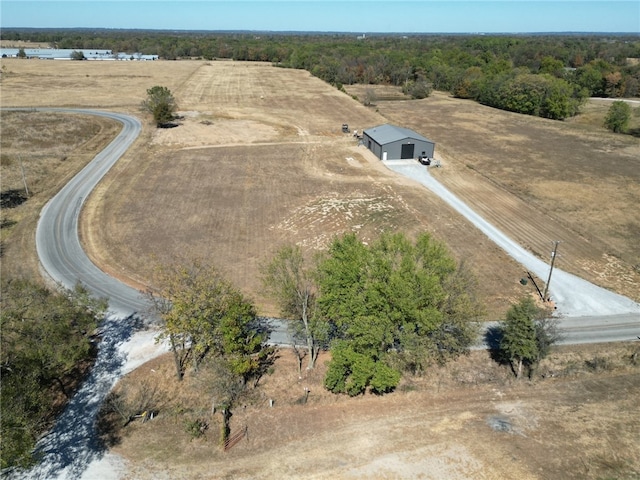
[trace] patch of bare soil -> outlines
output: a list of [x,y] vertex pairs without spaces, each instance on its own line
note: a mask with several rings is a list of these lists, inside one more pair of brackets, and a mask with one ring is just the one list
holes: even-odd
[[[281,349],[273,373],[264,377],[257,388],[235,408],[232,418],[232,434],[247,429],[247,435],[227,453],[218,445],[220,414],[211,415],[208,398],[193,394],[199,385],[197,376],[189,375],[181,386],[174,380],[171,359],[167,356],[141,368],[124,381],[134,385],[143,381],[161,384],[168,394],[155,420],[142,424],[134,422],[127,427],[114,451],[126,458],[129,478],[194,478],[198,479],[245,478],[350,478],[501,479],[505,478],[564,479],[632,478],[640,472],[640,444],[636,441],[640,425],[636,394],[640,384],[640,373],[630,358],[637,345],[614,345],[604,352],[597,346],[559,349],[543,363],[532,381],[514,382],[508,369],[495,364],[486,352],[475,352],[443,368],[432,368],[425,376],[407,379],[397,392],[380,397],[370,395],[354,398],[329,394],[321,386],[327,355],[323,355],[316,370],[299,374],[291,351]],[[210,425],[204,437],[192,440],[185,427],[186,419],[203,418]],[[311,391],[305,404],[305,388]]]

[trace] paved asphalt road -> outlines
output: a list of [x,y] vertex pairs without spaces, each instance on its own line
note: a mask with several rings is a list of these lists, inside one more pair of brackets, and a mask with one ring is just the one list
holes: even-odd
[[[37,249],[42,265],[49,276],[69,289],[79,281],[89,287],[96,295],[108,298],[111,312],[121,318],[137,313],[145,313],[148,309],[148,304],[139,292],[101,271],[89,259],[81,247],[78,235],[78,219],[81,208],[88,195],[116,161],[120,158],[135,140],[141,131],[141,124],[136,118],[122,114],[92,110],[72,109],[40,109],[75,114],[89,114],[111,118],[124,124],[121,133],[59,192],[43,209],[36,233]],[[636,339],[640,332],[640,305],[624,297],[607,291],[556,269],[550,292],[556,296],[562,318],[560,327],[566,330],[567,336],[574,343],[593,343]],[[426,187],[433,190],[474,222],[486,234],[513,255],[515,259],[540,276],[545,277],[546,265],[513,242],[507,237],[482,219],[429,175],[424,167],[414,162],[388,162],[389,168],[422,182]],[[270,340],[274,343],[287,343],[287,337],[283,324],[273,319],[274,334]]]
[[55,111],[73,114],[88,114],[111,118],[122,123],[123,127],[118,136],[102,151],[55,196],[46,204],[41,213],[36,232],[36,243],[38,255],[43,268],[52,279],[67,288],[73,288],[78,281],[90,288],[98,296],[108,298],[111,312],[124,318],[135,312],[141,313],[147,311],[148,305],[137,290],[130,287],[103,272],[92,263],[81,246],[78,233],[78,220],[81,209],[88,196],[101,179],[137,138],[141,130],[141,124],[136,118],[121,114],[91,110],[69,109],[41,109],[48,111]]

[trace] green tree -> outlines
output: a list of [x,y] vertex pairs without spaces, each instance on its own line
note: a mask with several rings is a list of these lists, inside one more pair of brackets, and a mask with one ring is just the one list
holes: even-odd
[[69,386],[78,374],[77,365],[92,358],[91,336],[106,309],[106,300],[94,300],[80,284],[71,291],[53,292],[27,280],[11,280],[2,282],[2,294],[0,300],[0,328],[2,332],[0,354],[0,370],[2,376],[0,430],[2,440],[1,467],[25,466],[33,462],[32,453],[37,439],[48,426],[54,409],[54,397],[51,390],[57,390],[69,398]]
[[432,91],[431,85],[425,80],[421,79],[419,80],[412,81],[407,81],[403,86],[402,90],[405,94],[410,96],[414,99],[423,99],[429,97]]
[[476,66],[477,67],[471,67],[465,70],[465,71],[456,82],[452,91],[453,95],[459,98],[463,98],[467,99],[472,98],[477,98],[479,87],[481,84],[484,75],[481,68]]
[[511,364],[513,370],[517,378],[521,378],[522,370],[524,365],[530,365],[539,359],[541,353],[538,346],[537,337],[536,320],[542,317],[544,312],[538,308],[531,297],[525,297],[516,304],[512,305],[506,314],[506,317],[501,326],[501,336],[499,348],[502,354]]
[[586,65],[577,69],[575,73],[575,82],[582,87],[588,89],[588,96],[604,96],[604,82],[603,73],[599,69],[592,65]]
[[174,96],[167,87],[159,86],[155,86],[147,90],[147,97],[142,103],[142,109],[152,115],[157,127],[161,127],[172,121],[177,107]]
[[333,325],[338,339],[331,344],[332,356],[325,379],[325,387],[336,393],[361,394],[369,387],[373,393],[384,393],[395,389],[403,371],[420,374],[430,363],[444,361],[466,351],[476,338],[477,330],[473,321],[481,314],[482,309],[473,292],[473,285],[464,269],[458,268],[444,245],[424,233],[413,243],[402,234],[384,234],[369,246],[364,245],[351,233],[333,241],[326,256],[319,264],[318,280],[320,288],[318,306],[323,317]]
[[564,64],[562,61],[550,56],[546,56],[541,59],[539,73],[544,74],[548,74],[558,78],[563,78],[565,72],[564,68]]
[[17,58],[26,58],[27,56],[25,51],[24,48],[20,48],[18,51],[17,56]]
[[631,108],[628,103],[621,101],[614,101],[609,108],[604,121],[604,126],[608,129],[615,133],[623,133],[627,131],[631,116]]
[[245,381],[259,370],[261,354],[267,334],[259,329],[255,310],[252,304],[211,265],[199,260],[191,260],[177,263],[159,268],[154,279],[156,287],[153,291],[148,291],[147,296],[153,303],[153,310],[160,315],[163,321],[162,330],[158,340],[168,339],[174,358],[177,378],[181,381],[188,365],[192,365],[196,371],[204,358],[208,355],[225,357],[231,369]]
[[82,50],[73,50],[70,55],[71,60],[75,60],[79,61],[87,59],[86,58]]
[[[288,320],[288,326],[291,334],[294,351],[298,353],[297,342],[301,339],[306,345],[306,354],[308,358],[307,369],[313,369],[321,347],[326,344],[328,332],[326,323],[319,318],[316,307],[317,287],[313,278],[314,270],[306,267],[304,258],[301,250],[298,246],[284,246],[279,250],[271,261],[262,267],[263,283],[266,289],[275,299],[279,307],[281,315]],[[302,356],[298,354],[299,365],[301,369]]]

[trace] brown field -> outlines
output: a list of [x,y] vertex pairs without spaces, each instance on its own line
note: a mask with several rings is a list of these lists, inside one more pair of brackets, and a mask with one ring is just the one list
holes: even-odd
[[[158,130],[148,127],[135,148],[117,165],[90,201],[83,220],[83,238],[96,262],[135,285],[146,285],[155,260],[167,261],[188,246],[190,254],[209,257],[267,313],[273,313],[268,300],[261,297],[257,267],[283,242],[294,242],[313,248],[323,248],[333,235],[350,230],[359,231],[365,240],[383,230],[428,231],[447,242],[456,257],[469,263],[478,275],[491,319],[500,315],[512,300],[525,292],[518,282],[525,272],[427,190],[393,174],[338,128],[343,122],[359,130],[387,121],[408,126],[436,141],[436,154],[445,167],[434,172],[443,182],[501,228],[543,259],[548,257],[552,240],[561,240],[559,267],[633,298],[640,299],[640,247],[637,241],[640,225],[637,201],[640,197],[640,141],[635,137],[611,134],[600,128],[573,122],[553,122],[494,110],[437,93],[422,101],[384,101],[369,109],[303,71],[282,70],[268,65],[225,62],[55,62],[6,60],[2,105],[73,105],[116,109],[140,115],[138,106],[148,87],[161,83],[174,91],[183,119],[179,128]],[[393,97],[390,90],[379,96]]]
[[[637,409],[637,393],[640,386],[640,371],[629,361],[637,346],[623,345],[602,350],[597,345],[559,349],[543,362],[534,382],[515,383],[506,368],[497,366],[486,352],[475,352],[443,368],[433,368],[425,377],[406,380],[396,393],[378,397],[371,395],[352,399],[327,393],[322,386],[325,356],[320,359],[317,370],[299,377],[292,352],[281,350],[274,373],[261,379],[259,390],[251,393],[234,411],[231,420],[232,435],[246,427],[248,436],[226,453],[219,446],[220,413],[211,416],[208,398],[202,399],[200,377],[187,376],[181,386],[175,380],[171,357],[164,356],[140,368],[122,382],[133,395],[141,384],[161,386],[153,402],[158,407],[159,417],[145,424],[134,422],[115,436],[114,451],[126,458],[129,479],[246,479],[265,478],[360,479],[431,479],[435,480],[502,479],[586,480],[591,479],[637,479],[640,472],[640,420]],[[209,426],[203,438],[194,439],[186,432],[185,420],[204,419]],[[300,404],[305,387],[311,390],[306,404]]]
[[[93,261],[136,286],[147,284],[154,264],[184,253],[208,257],[255,301],[261,313],[277,313],[261,293],[258,267],[281,244],[295,242],[313,252],[325,246],[335,234],[356,230],[366,241],[382,231],[429,232],[446,242],[457,259],[466,261],[477,274],[490,319],[500,317],[511,301],[531,290],[517,283],[525,272],[469,224],[422,187],[392,173],[339,129],[343,122],[358,130],[388,122],[413,128],[436,142],[436,154],[444,166],[431,172],[485,216],[540,257],[547,258],[552,240],[561,240],[559,267],[640,301],[640,181],[640,139],[610,134],[594,123],[607,110],[588,110],[589,118],[559,123],[502,112],[438,94],[421,101],[385,101],[370,109],[305,72],[234,62],[66,62],[2,59],[1,106],[76,106],[108,109],[137,114],[147,87],[164,84],[174,92],[183,118],[177,128],[157,130],[147,121],[141,138],[108,175],[89,201],[82,218],[82,237]],[[211,442],[189,442],[165,423],[151,439],[146,431],[134,431],[116,450],[129,454],[134,478],[142,478],[154,462],[170,478],[298,477],[325,478],[510,478],[633,478],[640,469],[637,402],[638,376],[637,368],[595,377],[570,376],[533,384],[511,385],[504,372],[476,352],[444,374],[435,369],[414,392],[349,400],[320,394],[319,372],[311,391],[324,400],[305,406],[313,415],[285,402],[274,411],[250,407],[233,421],[251,424],[250,440],[223,457]],[[52,115],[40,129],[30,129],[33,114],[2,114],[2,187],[21,188],[16,156],[21,155],[37,195],[6,215],[19,221],[4,231],[3,274],[37,270],[32,232],[43,202],[115,132],[114,124],[91,119],[83,123]],[[513,432],[493,432],[486,420],[498,414],[512,419]],[[165,461],[167,431],[185,448]],[[284,391],[267,378],[264,383],[265,396]],[[578,364],[585,365],[578,347],[566,353]],[[459,383],[439,391],[453,371]],[[594,346],[584,355],[604,355],[605,350]],[[488,368],[487,372],[469,370],[475,362]],[[283,373],[292,389],[300,386]],[[291,364],[277,371],[292,372]]]

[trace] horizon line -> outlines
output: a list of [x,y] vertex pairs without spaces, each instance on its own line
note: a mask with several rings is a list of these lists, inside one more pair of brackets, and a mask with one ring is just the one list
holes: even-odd
[[580,31],[576,30],[556,31],[498,31],[494,32],[482,31],[471,32],[459,31],[426,32],[378,31],[303,30],[279,30],[257,29],[190,29],[176,28],[114,27],[37,27],[15,26],[0,26],[1,30],[32,30],[36,31],[55,30],[95,30],[118,31],[177,32],[185,33],[190,32],[199,33],[203,32],[214,33],[257,33],[280,34],[320,34],[367,35],[377,36],[384,35],[478,35],[484,36],[493,35],[614,35],[640,36],[640,32],[600,31]]

